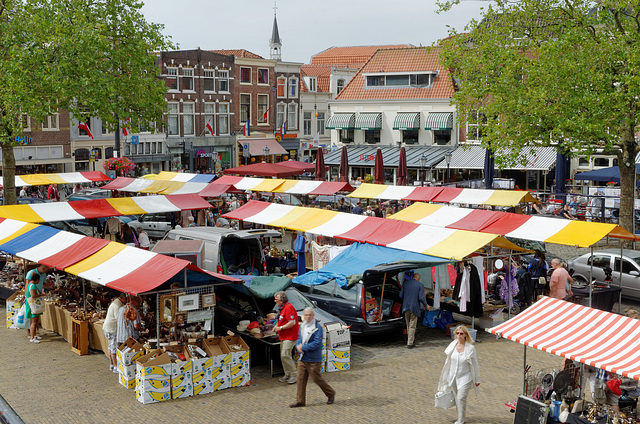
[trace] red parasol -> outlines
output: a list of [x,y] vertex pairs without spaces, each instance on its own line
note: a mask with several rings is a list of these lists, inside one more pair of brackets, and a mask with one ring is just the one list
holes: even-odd
[[326,169],[324,161],[323,151],[322,148],[318,148],[317,151],[315,167],[315,180],[318,181],[324,181],[325,179],[325,175]]
[[341,155],[339,171],[339,182],[349,182],[349,168],[348,157],[347,146],[342,147]]
[[385,176],[384,165],[383,161],[382,152],[379,147],[376,152],[375,160],[374,177],[374,182],[377,184],[384,184],[385,180]]

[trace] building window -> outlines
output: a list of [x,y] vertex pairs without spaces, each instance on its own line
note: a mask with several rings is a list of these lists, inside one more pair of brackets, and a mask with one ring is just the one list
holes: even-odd
[[218,73],[218,88],[220,92],[229,92],[229,71],[227,70],[219,70]]
[[478,141],[482,140],[487,123],[487,119],[484,113],[480,112],[476,110],[471,112],[469,121],[467,121],[466,136],[467,141]]
[[379,130],[365,130],[365,143],[371,144],[380,143],[380,135],[381,131]]
[[22,114],[21,117],[22,121],[22,125],[23,131],[31,131],[31,125],[30,118],[28,114]]
[[215,70],[211,69],[205,69],[204,72],[204,91],[215,91]]
[[297,128],[298,107],[297,103],[289,103],[288,106],[288,110],[287,127],[293,129],[297,129]]
[[150,146],[152,143],[147,142],[142,144],[144,144],[144,154],[148,155],[151,154],[151,146]]
[[[113,147],[109,147],[105,149],[105,159],[108,159],[113,157],[113,153],[114,149]],[[125,144],[126,147],[129,144]]]
[[339,134],[340,142],[343,143],[353,143],[354,141],[354,130],[352,129],[342,129],[344,130],[339,130]]
[[296,78],[291,77],[289,80],[289,98],[297,98],[298,96],[298,79]]
[[167,72],[166,83],[167,88],[171,90],[177,90],[178,86],[177,84],[178,68],[167,68]]
[[283,103],[277,104],[276,128],[282,126],[285,120],[286,112],[286,104]]
[[392,87],[428,87],[434,82],[435,74],[431,73],[417,73],[417,74],[371,75],[366,76],[367,87],[385,87],[383,86]]
[[240,82],[243,83],[251,83],[251,68],[244,67],[240,67]]
[[384,86],[385,84],[385,77],[383,76],[368,76],[367,79],[367,85],[368,87],[377,86]]
[[337,94],[339,94],[341,92],[345,85],[345,80],[343,79],[339,79],[337,82]]
[[303,112],[303,134],[306,135],[311,135],[311,127],[312,123],[311,121],[312,117],[311,116],[311,112]]
[[131,144],[129,143],[124,143],[124,156],[130,156],[131,154]]
[[182,90],[194,91],[194,82],[193,78],[194,74],[194,70],[191,68],[184,68],[182,71]]
[[308,88],[310,92],[316,92],[317,90],[317,77],[309,77],[309,86]]
[[257,80],[258,84],[269,84],[269,76],[268,69],[264,68],[258,68],[257,71]]
[[250,120],[251,100],[251,94],[240,94],[240,123],[244,123]]
[[179,103],[168,103],[168,135],[180,135],[179,120]]
[[194,103],[186,102],[183,105],[183,127],[185,136],[191,135],[195,135],[195,125],[194,127],[195,119],[195,110]]
[[280,98],[285,98],[286,96],[286,79],[284,78],[278,78],[277,83],[277,97]]
[[[215,135],[215,119],[214,115],[215,111],[215,103],[205,103],[204,108],[204,114],[205,136],[211,136],[212,131]],[[209,129],[207,126],[208,125],[211,127],[211,132]]]
[[163,142],[156,142],[157,148],[157,152],[158,154],[162,154],[164,153],[163,148]]
[[317,112],[317,131],[320,135],[324,135],[325,131],[325,113],[323,112]]
[[88,161],[90,156],[90,152],[89,149],[83,148],[79,149],[76,149],[74,153],[75,153],[74,157],[76,162],[81,161]]
[[434,144],[441,145],[448,145],[451,140],[451,130],[435,130],[437,131],[433,131],[434,140]]
[[[55,131],[59,130],[59,114],[55,114],[49,115],[43,120],[42,125],[42,131]],[[91,130],[91,119],[89,118],[86,123]],[[85,130],[81,130],[80,135],[88,135]]]
[[219,134],[229,134],[229,103],[220,103],[218,106],[219,113],[218,114],[218,126]]
[[150,144],[151,150],[151,154],[157,154],[157,151],[156,142],[151,142],[147,144]]
[[418,143],[418,139],[419,129],[413,129],[409,130],[405,130],[401,131],[402,137],[402,142],[406,144],[416,144]]
[[[258,112],[257,110],[258,116],[258,123],[267,123],[268,121],[268,114],[266,114],[266,113],[268,109],[269,99],[269,95],[265,94],[258,94]],[[265,114],[267,115],[265,118]]]

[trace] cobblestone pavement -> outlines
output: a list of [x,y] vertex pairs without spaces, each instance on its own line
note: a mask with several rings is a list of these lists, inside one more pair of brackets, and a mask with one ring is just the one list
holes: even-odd
[[[255,422],[259,420],[281,423],[305,422],[324,423],[346,422],[355,423],[447,423],[455,421],[455,409],[445,411],[433,408],[433,398],[444,357],[443,350],[451,339],[441,331],[421,327],[418,332],[416,349],[407,350],[402,334],[353,341],[351,371],[323,374],[337,392],[335,405],[326,405],[326,399],[317,386],[310,382],[308,388],[308,403],[306,408],[291,409],[287,406],[295,401],[295,386],[278,383],[276,378],[271,378],[267,365],[252,365],[252,386],[224,390],[210,394],[142,406],[136,399],[132,389],[126,389],[117,383],[116,375],[108,371],[108,359],[102,354],[95,352],[87,356],[78,356],[71,352],[70,345],[58,335],[48,334],[41,344],[29,344],[26,330],[0,329],[0,356],[4,359],[0,371],[0,393],[26,423],[109,423],[127,421],[152,422]],[[482,378],[479,396],[469,395],[468,423],[504,424],[512,423],[513,417],[503,403],[516,399],[522,388],[523,345],[498,339],[488,333],[479,330],[477,347]],[[560,358],[527,347],[527,359],[533,370],[560,366]]]

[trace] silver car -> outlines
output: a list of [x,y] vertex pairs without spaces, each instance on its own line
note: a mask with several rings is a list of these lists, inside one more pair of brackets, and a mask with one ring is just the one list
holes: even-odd
[[[593,264],[592,278],[600,282],[605,281],[605,269],[609,267],[612,271],[612,283],[615,287],[619,284],[620,272],[620,249],[604,249],[606,250],[594,251],[592,259],[589,252],[577,258],[568,261],[568,268],[574,270],[573,278],[578,281],[585,282],[589,281],[591,267]],[[640,299],[640,251],[625,249],[622,258],[622,296],[629,298]]]

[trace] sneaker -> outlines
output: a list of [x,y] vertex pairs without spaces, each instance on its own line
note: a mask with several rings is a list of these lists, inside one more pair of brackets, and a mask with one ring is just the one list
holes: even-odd
[[286,376],[279,378],[278,381],[283,383],[288,381],[289,379],[289,377],[287,376]]
[[114,367],[113,365],[110,365],[109,368],[110,371],[113,371]]
[[112,372],[118,374],[119,372],[117,368],[118,367],[114,367],[112,371],[114,371]]
[[33,343],[40,343],[40,340],[36,339],[37,338],[34,338],[30,339],[30,342]]
[[289,384],[295,384],[297,380],[296,377],[291,377],[285,381]]
[[39,340],[41,340],[42,339],[40,335],[36,335],[34,338],[34,339]]

